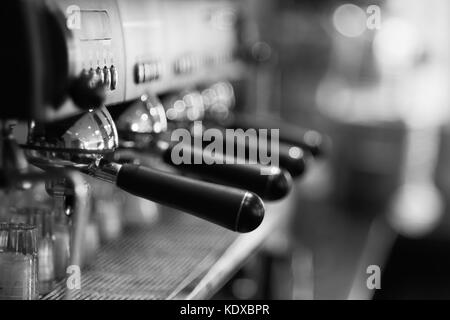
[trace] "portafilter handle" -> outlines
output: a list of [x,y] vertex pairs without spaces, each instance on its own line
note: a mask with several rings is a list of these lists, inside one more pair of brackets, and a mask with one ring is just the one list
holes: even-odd
[[327,152],[329,142],[327,137],[316,131],[299,127],[288,123],[282,120],[276,118],[263,116],[256,116],[252,114],[239,113],[234,115],[233,120],[230,126],[234,128],[238,128],[247,129],[251,128],[258,129],[280,129],[279,136],[281,142],[293,145],[309,152],[315,157],[320,156]]
[[[184,172],[192,173],[211,181],[249,190],[256,193],[265,200],[273,201],[282,199],[290,192],[292,185],[292,179],[290,174],[284,170],[276,166],[270,166],[257,163],[248,163],[244,161],[238,162],[237,158],[228,156],[223,153],[212,153],[200,147],[192,146],[188,144],[173,144],[168,144],[168,148],[163,154],[163,160],[168,164]],[[180,153],[192,160],[187,163],[181,161],[175,163],[172,153]],[[202,159],[196,164],[195,159]]]
[[[234,156],[228,156],[223,152],[209,152],[200,146],[193,146],[189,143],[177,142],[159,135],[164,132],[167,137],[167,123],[164,108],[157,97],[149,94],[120,110],[117,108],[111,111],[116,123],[119,133],[128,142],[122,142],[125,148],[129,145],[140,151],[145,152],[151,150],[160,154],[166,163],[175,167],[181,171],[189,173],[210,181],[248,190],[267,200],[278,200],[284,197],[289,193],[292,183],[290,175],[278,167],[245,162],[238,162]],[[200,96],[192,93],[188,98],[184,97],[182,101],[194,101]],[[182,158],[189,161],[177,161],[182,152]],[[181,129],[186,134],[191,135],[185,129]]]
[[103,163],[96,172],[90,172],[95,176],[114,183],[121,189],[132,194],[191,214],[231,230],[244,233],[252,231],[260,225],[264,217],[265,210],[263,201],[254,193],[240,189],[192,179],[135,164],[127,164]]

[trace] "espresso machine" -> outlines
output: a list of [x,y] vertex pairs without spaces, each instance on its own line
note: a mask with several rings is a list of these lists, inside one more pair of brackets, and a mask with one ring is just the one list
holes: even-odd
[[[202,0],[101,0],[97,1],[79,0],[5,1],[1,15],[2,27],[16,31],[6,33],[8,46],[1,51],[10,80],[2,89],[3,105],[0,111],[0,179],[1,183],[0,240],[0,299],[134,299],[207,298],[223,284],[233,269],[229,263],[240,265],[260,246],[289,208],[285,199],[289,196],[293,182],[301,177],[312,160],[321,153],[324,139],[318,132],[285,125],[272,117],[257,118],[242,108],[245,97],[245,74],[251,71],[247,45],[240,40],[244,4],[229,0],[210,1]],[[206,132],[226,137],[213,150],[204,138]],[[276,136],[264,136],[261,130],[281,129]],[[189,134],[190,141],[173,140]],[[230,137],[225,134],[233,128],[236,132]],[[249,135],[243,130],[253,130],[256,134]]]

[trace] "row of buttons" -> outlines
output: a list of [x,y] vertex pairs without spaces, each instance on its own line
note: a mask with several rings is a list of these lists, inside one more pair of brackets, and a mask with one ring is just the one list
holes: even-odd
[[153,61],[155,62],[150,62],[138,63],[135,67],[135,82],[139,84],[148,82],[156,80],[160,78],[162,71],[162,63],[158,62]]
[[116,67],[113,65],[110,67],[104,66],[103,68],[99,67],[95,68],[90,68],[89,70],[83,69],[83,73],[88,77],[89,81],[89,86],[92,88],[99,86],[103,86],[108,89],[112,91],[117,88],[118,80],[118,72]]
[[199,69],[203,66],[207,66],[208,67],[212,66],[219,65],[230,62],[233,58],[233,54],[230,53],[220,54],[221,55],[198,57],[190,56],[186,56],[182,57],[175,61],[173,66],[173,70],[175,74],[187,74]]
[[[214,56],[207,56],[199,58],[192,56],[185,56],[176,60],[173,66],[173,70],[175,74],[189,74],[196,70],[201,68],[201,66],[211,66],[224,64],[232,61],[233,57],[232,53],[227,53]],[[135,83],[140,84],[158,80],[161,76],[163,67],[161,62],[157,61],[152,61],[150,62],[143,62],[135,64],[134,77]]]
[[186,74],[190,73],[194,70],[197,63],[196,59],[193,59],[195,58],[190,56],[186,56],[180,58],[175,61],[173,66],[173,70],[175,74]]

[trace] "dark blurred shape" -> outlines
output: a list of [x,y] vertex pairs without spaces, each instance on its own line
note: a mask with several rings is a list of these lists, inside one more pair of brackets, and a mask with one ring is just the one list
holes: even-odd
[[212,154],[200,148],[192,147],[187,145],[183,147],[183,156],[189,155],[189,157],[194,159],[198,158],[203,159],[204,163],[198,164],[193,161],[189,164],[181,163],[174,163],[172,159],[172,146],[164,153],[163,158],[166,163],[173,166],[183,172],[197,174],[199,178],[209,181],[244,189],[254,192],[259,195],[262,199],[271,201],[280,200],[288,195],[292,186],[292,179],[289,173],[286,171],[274,166],[266,166],[258,164],[242,164],[236,163],[236,158],[230,158],[225,155],[216,153]]
[[441,129],[439,154],[438,161],[435,172],[435,176],[436,184],[443,196],[445,202],[447,217],[450,209],[450,125],[446,125]]
[[105,87],[103,83],[99,79],[93,81],[94,76],[93,76],[88,72],[82,72],[71,84],[69,91],[71,96],[73,100],[77,106],[83,109],[87,109],[96,108],[100,107],[105,100],[106,96]]
[[331,156],[334,185],[334,198],[338,203],[347,207],[367,211],[381,211],[387,208],[389,202],[402,181],[402,167],[404,158],[406,130],[405,126],[400,122],[391,122],[366,124],[350,123],[336,123],[331,123],[334,140],[333,150]]
[[248,129],[252,128],[259,129],[275,129],[280,131],[280,141],[303,149],[309,152],[314,156],[320,156],[327,151],[329,142],[327,137],[316,131],[304,128],[290,124],[280,119],[273,117],[258,116],[247,114],[236,114],[232,127]]
[[125,164],[119,170],[116,183],[118,187],[132,194],[187,212],[221,226],[237,232],[250,232],[257,228],[261,223],[264,217],[264,204],[258,196],[250,192],[242,190],[190,179],[148,168],[135,165]]
[[54,107],[61,103],[66,96],[69,84],[69,51],[67,47],[70,36],[65,26],[65,20],[61,13],[56,10],[45,1],[13,0],[3,2],[0,17],[1,28],[4,36],[3,41],[8,44],[2,48],[1,60],[6,62],[3,67],[3,73],[9,76],[2,88],[2,98],[5,104],[14,104],[0,110],[0,117],[4,118],[27,119],[44,119],[46,115],[45,106],[49,105]]
[[396,242],[389,257],[388,263],[383,269],[383,273],[381,281],[382,285],[382,290],[376,290],[374,297],[375,300],[409,300],[424,299],[428,300],[445,299],[450,299],[450,294],[448,288],[450,288],[450,257],[448,253],[448,249],[450,245],[450,239],[437,239],[433,236],[429,236],[421,239],[409,239],[401,236]]

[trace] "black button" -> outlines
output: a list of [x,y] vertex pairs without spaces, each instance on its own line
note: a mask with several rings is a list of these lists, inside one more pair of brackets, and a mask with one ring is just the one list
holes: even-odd
[[135,66],[135,83],[139,84],[144,82],[145,80],[145,69],[144,64],[140,63],[137,63]]
[[106,66],[103,69],[104,80],[103,80],[105,88],[109,88],[111,87],[111,83],[112,77],[110,69]]
[[117,88],[118,80],[118,71],[117,69],[113,64],[110,69],[111,77],[111,83],[110,88],[111,90],[115,90]]
[[105,79],[104,77],[103,68],[102,70],[99,66],[96,70],[96,78],[97,78],[96,80],[102,85],[106,84],[105,83]]

